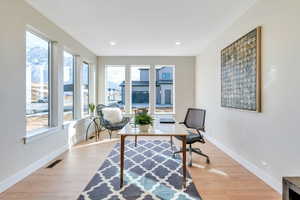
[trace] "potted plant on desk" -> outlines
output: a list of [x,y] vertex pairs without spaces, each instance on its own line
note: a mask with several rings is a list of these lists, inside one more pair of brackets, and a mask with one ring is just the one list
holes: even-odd
[[148,132],[150,125],[153,125],[153,121],[154,119],[146,112],[140,112],[135,115],[135,124],[139,125],[139,128],[141,132]]

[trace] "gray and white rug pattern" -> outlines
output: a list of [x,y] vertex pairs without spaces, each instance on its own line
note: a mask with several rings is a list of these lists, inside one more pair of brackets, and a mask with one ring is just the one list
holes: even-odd
[[187,174],[187,188],[182,188],[182,166],[181,159],[176,159],[172,157],[172,153],[169,141],[165,140],[139,140],[137,147],[134,146],[134,142],[129,140],[125,145],[125,158],[124,185],[120,190],[119,183],[119,163],[120,155],[119,151],[120,147],[119,143],[115,145],[113,149],[95,175],[78,198],[78,200],[108,200],[112,199],[129,200],[201,200],[201,198],[189,174]]

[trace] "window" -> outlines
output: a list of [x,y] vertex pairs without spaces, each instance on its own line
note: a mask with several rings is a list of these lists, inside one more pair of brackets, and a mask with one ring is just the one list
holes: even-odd
[[149,110],[149,71],[150,67],[148,66],[131,66],[131,91],[132,109],[132,113],[134,113],[134,109],[141,108],[145,108]]
[[105,68],[105,92],[106,104],[117,104],[124,110],[125,106],[127,114],[134,113],[134,109],[144,108],[149,110],[151,114],[174,114],[174,109],[175,99],[174,95],[175,81],[175,65],[138,65],[124,66],[106,65]]
[[63,116],[64,121],[70,121],[74,119],[74,56],[69,53],[65,51],[64,52],[64,65],[63,69],[64,73],[64,118]]
[[89,64],[84,62],[82,68],[82,78],[83,76],[82,85],[82,89],[83,107],[83,111],[84,115],[88,115],[89,111],[88,107],[89,101]]
[[49,62],[50,60],[50,41],[44,39],[32,33],[27,31],[26,34],[26,128],[27,132],[43,128],[49,127],[50,111],[49,107],[50,95],[50,82],[49,84],[50,66]]
[[105,69],[105,87],[106,99],[105,101],[107,105],[113,104],[117,104],[124,112],[125,98],[125,66],[108,65]]
[[158,113],[173,113],[174,95],[174,82],[173,84],[174,76],[174,71],[175,67],[173,66],[165,66],[159,65],[155,67],[156,75],[156,99],[155,112]]

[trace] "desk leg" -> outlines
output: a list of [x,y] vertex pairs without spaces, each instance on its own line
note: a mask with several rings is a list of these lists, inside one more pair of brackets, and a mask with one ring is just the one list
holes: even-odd
[[186,185],[186,136],[183,136],[182,139],[182,149],[183,153],[182,151],[183,156],[182,156],[183,172],[183,186],[185,189]]
[[120,188],[124,187],[123,186],[123,182],[124,170],[124,158],[125,142],[125,136],[121,135],[121,139],[120,154]]

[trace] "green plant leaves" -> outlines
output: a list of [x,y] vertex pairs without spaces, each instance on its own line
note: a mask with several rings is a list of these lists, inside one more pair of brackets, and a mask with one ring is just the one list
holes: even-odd
[[91,112],[95,112],[94,111],[96,107],[95,104],[91,103],[89,104],[88,105],[88,106]]
[[135,116],[135,123],[139,125],[147,125],[151,124],[152,125],[154,119],[149,115],[148,114],[143,112],[144,113],[140,113]]

